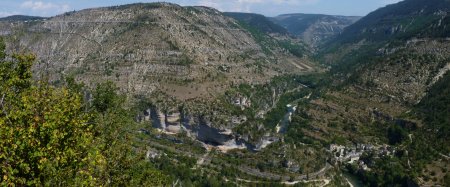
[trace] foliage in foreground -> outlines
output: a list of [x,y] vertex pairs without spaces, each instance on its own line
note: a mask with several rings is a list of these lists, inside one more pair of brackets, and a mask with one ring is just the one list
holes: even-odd
[[127,125],[132,125],[133,121],[122,106],[121,98],[115,93],[115,87],[109,83],[100,84],[93,94],[95,96],[92,107],[84,101],[81,92],[83,87],[69,80],[68,85],[57,88],[42,80],[33,80],[31,68],[35,59],[34,55],[8,55],[4,53],[5,45],[0,40],[0,140],[0,185],[5,186],[15,185],[38,186],[46,185],[69,186],[134,185],[159,186],[167,184],[166,176],[157,170],[145,160],[141,153],[134,151],[127,141],[128,135],[126,129]]

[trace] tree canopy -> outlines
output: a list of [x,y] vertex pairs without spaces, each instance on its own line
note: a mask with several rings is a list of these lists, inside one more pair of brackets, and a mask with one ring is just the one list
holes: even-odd
[[132,124],[133,120],[127,115],[113,84],[109,83],[100,84],[94,92],[94,100],[92,108],[81,95],[82,85],[76,85],[72,79],[68,79],[67,86],[57,87],[51,85],[45,80],[34,80],[31,69],[36,56],[25,54],[16,54],[10,55],[5,53],[5,45],[0,37],[0,140],[0,185],[5,186],[15,185],[38,186],[56,185],[61,186],[81,186],[126,185],[141,185],[160,186],[167,183],[166,176],[151,166],[139,153],[135,153],[127,141],[126,126]]

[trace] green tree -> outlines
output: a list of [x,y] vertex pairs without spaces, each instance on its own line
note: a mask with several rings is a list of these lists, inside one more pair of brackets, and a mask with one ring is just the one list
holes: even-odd
[[[117,88],[110,82],[100,84],[94,92],[93,111],[86,107],[81,94],[85,89],[82,84],[77,84],[73,78],[68,78],[65,86],[59,88],[49,85],[46,81],[32,80],[31,66],[36,58],[32,55],[13,55],[9,56],[0,60],[0,186],[104,186],[162,186],[168,184],[167,176],[154,168],[151,163],[146,160],[142,151],[131,146],[135,140],[129,128],[135,123],[129,111],[122,107],[124,101],[116,92]],[[4,49],[3,45],[0,41],[0,48]]]
[[93,94],[93,105],[94,109],[101,113],[104,113],[109,109],[118,107],[121,104],[120,99],[117,93],[117,88],[114,84],[114,83],[109,81],[107,82],[98,84]]
[[444,177],[444,186],[450,186],[450,173],[446,173]]
[[144,152],[135,151],[131,144],[136,141],[130,131],[136,124],[133,118],[131,111],[123,107],[125,98],[117,93],[117,87],[111,82],[99,83],[93,93],[93,114],[95,115],[94,122],[96,124],[95,129],[97,140],[96,144],[105,158],[106,165],[105,172],[101,173],[101,180],[107,184],[111,184],[121,186],[131,185],[136,186],[160,186],[168,183],[167,177],[153,167],[145,158]]
[[406,139],[407,135],[407,134],[406,130],[399,126],[394,124],[395,125],[391,125],[388,129],[387,136],[388,134],[389,143],[393,145],[400,143],[405,139]]
[[0,112],[0,165],[1,185],[47,185],[51,184],[64,185],[76,184],[83,185],[95,185],[94,173],[102,169],[104,165],[104,157],[92,146],[93,138],[93,126],[89,123],[90,115],[82,112],[82,100],[80,95],[72,93],[64,88],[55,88],[44,82],[34,82],[32,78],[31,67],[35,57],[31,55],[12,55],[9,62],[2,60],[0,66],[0,87],[1,91]]
[[4,42],[4,40],[1,36],[0,39],[0,61],[4,61],[2,60],[4,59],[6,55],[5,52],[6,46]]

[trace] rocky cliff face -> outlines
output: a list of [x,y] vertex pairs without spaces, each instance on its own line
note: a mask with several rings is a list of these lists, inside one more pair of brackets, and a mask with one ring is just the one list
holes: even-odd
[[[203,7],[182,7],[177,5],[164,3],[154,3],[150,4],[137,4],[105,8],[89,9],[76,12],[71,12],[47,19],[23,22],[1,21],[0,34],[7,36],[8,48],[13,51],[26,50],[36,54],[40,62],[36,65],[35,70],[50,75],[52,80],[59,79],[61,75],[68,76],[73,75],[79,80],[91,85],[107,80],[113,80],[120,88],[124,92],[136,95],[144,95],[159,90],[181,99],[200,97],[210,97],[209,94],[222,91],[231,84],[242,82],[261,83],[278,74],[289,72],[294,73],[302,71],[291,63],[285,63],[283,59],[295,59],[296,63],[305,62],[281,50],[273,49],[270,54],[265,53],[249,32],[239,26],[235,20],[224,16],[215,9]],[[220,68],[226,66],[226,70]]]

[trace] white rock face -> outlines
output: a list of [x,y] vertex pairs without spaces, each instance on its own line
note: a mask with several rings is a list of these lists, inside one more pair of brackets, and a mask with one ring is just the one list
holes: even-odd
[[447,64],[447,65],[440,69],[438,74],[434,77],[432,82],[431,85],[435,84],[438,80],[444,76],[446,72],[447,73],[450,69],[450,63]]
[[257,151],[261,150],[265,148],[271,144],[280,140],[274,137],[272,137],[266,136],[261,139],[261,140],[256,146],[255,150]]
[[171,133],[173,133],[177,134],[181,132],[182,132],[182,130],[181,125],[168,125],[165,130]]
[[159,122],[161,126],[161,129],[166,129],[167,125],[166,127],[166,117],[164,113],[160,111],[158,111],[158,116]]
[[227,142],[223,145],[217,146],[217,148],[221,151],[226,153],[227,152],[234,149],[244,149],[248,148],[244,145],[243,144],[239,145],[236,143],[235,139],[233,139]]

